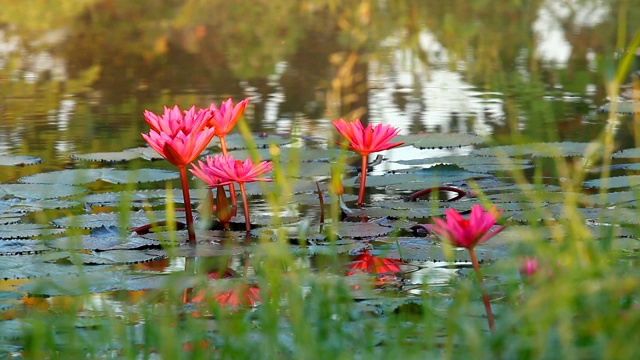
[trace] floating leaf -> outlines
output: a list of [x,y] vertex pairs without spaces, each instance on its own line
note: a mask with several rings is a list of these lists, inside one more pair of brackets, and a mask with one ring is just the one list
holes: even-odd
[[68,276],[80,276],[80,272],[99,271],[108,268],[99,266],[86,268],[81,268],[71,264],[67,261],[61,264],[56,263],[56,259],[60,259],[70,255],[68,253],[44,252],[44,253],[33,255],[24,255],[13,257],[9,256],[3,257],[0,263],[0,279],[15,279],[38,278],[49,277],[64,278],[70,281]]
[[[168,195],[166,190],[138,190],[132,191],[111,192],[92,194],[83,197],[82,200],[86,203],[93,206],[119,206],[126,198],[130,206],[141,207],[148,204],[152,206],[165,204]],[[203,200],[206,196],[206,189],[192,189],[189,191],[191,200]],[[182,189],[171,189],[171,197],[175,203],[183,203]]]
[[603,105],[599,108],[601,112],[608,113],[614,108],[615,113],[620,114],[629,114],[640,113],[640,102],[628,101],[620,101],[613,103],[608,103]]
[[115,184],[123,184],[140,183],[172,180],[179,178],[179,173],[175,171],[156,169],[139,169],[137,170],[113,170],[103,173],[101,179],[104,181]]
[[0,166],[21,166],[32,165],[42,163],[43,160],[41,158],[32,156],[5,155],[4,155],[0,155]]
[[588,143],[570,142],[565,142],[535,143],[512,145],[497,146],[474,150],[473,154],[482,156],[486,155],[495,156],[521,156],[544,157],[579,157],[584,156],[588,149],[593,148],[594,143]]
[[[0,242],[0,256],[33,254],[46,251],[51,249],[46,246],[39,240],[4,240]],[[2,236],[2,239],[6,239],[7,237]]]
[[75,196],[83,194],[87,191],[87,189],[76,186],[61,184],[0,184],[0,188],[7,194],[26,199],[48,199]]
[[367,238],[384,236],[392,232],[392,228],[382,226],[376,223],[364,222],[341,222],[334,224],[327,225],[327,231],[332,232],[340,238],[362,239]]
[[[140,211],[125,214],[115,213],[108,213],[86,214],[59,218],[52,221],[54,225],[59,227],[91,229],[101,227],[119,227],[121,218],[127,219],[128,224],[126,224],[128,229],[136,228],[142,226],[152,223],[166,220],[166,214],[162,211],[152,211],[150,212]],[[178,213],[173,217],[178,221],[185,222],[184,214]]]
[[31,175],[20,178],[18,181],[23,183],[40,184],[60,184],[75,185],[91,183],[100,179],[104,170],[102,169],[68,169],[66,170],[56,171]]
[[0,234],[0,239],[23,239],[36,237],[41,236],[46,236],[63,233],[66,230],[57,228],[52,228],[46,225],[40,224],[31,224],[18,223],[12,224],[4,225]]
[[[267,148],[271,145],[280,146],[291,143],[293,139],[291,137],[287,137],[275,134],[253,134],[252,141],[255,145],[256,148]],[[249,147],[246,141],[241,135],[236,133],[237,134],[230,134],[225,137],[227,148],[229,150],[245,149]],[[219,147],[219,140],[215,137],[208,146],[209,147],[214,146]]]
[[[202,244],[208,243],[241,244],[245,243],[251,238],[247,238],[247,233],[244,231],[227,231],[205,230],[200,230],[196,229],[195,233],[197,241]],[[141,236],[141,237],[160,242],[160,243],[165,244],[172,238],[178,244],[188,244],[188,232],[184,230],[169,233],[165,231],[146,234]]]
[[[61,282],[51,279],[44,279],[33,281],[23,285],[20,290],[33,295],[46,296],[77,296],[84,295],[88,293],[102,293],[122,290],[129,291],[137,291],[164,288],[167,284],[167,277],[162,275],[145,273],[143,274],[122,270],[120,271],[111,269],[107,272],[90,272],[83,275],[82,281],[73,281]],[[88,268],[91,270],[94,266]]]
[[635,163],[631,164],[618,164],[619,168],[620,168],[631,171],[639,171],[640,169],[640,163]]
[[412,145],[417,148],[422,149],[447,149],[456,148],[483,143],[486,139],[483,137],[475,134],[453,133],[425,133],[427,134],[409,135],[401,135],[394,138],[394,141],[399,142],[405,142],[406,145]]
[[81,236],[57,238],[46,242],[49,247],[64,250],[84,250],[97,251],[120,250],[133,250],[151,248],[160,248],[160,242],[145,237],[137,236],[133,234],[125,238],[117,234],[107,236],[101,236],[85,235]]
[[156,151],[152,148],[148,146],[144,146],[146,147],[141,147],[130,149],[124,150],[128,152],[133,152],[139,154],[139,157],[146,160],[153,161],[160,160],[164,160],[164,158]]
[[141,157],[141,152],[129,150],[125,150],[118,152],[100,152],[84,154],[72,154],[71,158],[75,160],[81,160],[95,162],[124,162],[132,160]]
[[618,204],[616,205],[633,202],[632,206],[637,204],[637,196],[636,192],[632,191],[621,191],[619,192],[608,192],[604,194],[596,194],[583,196],[581,199],[581,202],[587,205],[596,206],[609,205]]
[[613,153],[612,156],[614,158],[640,158],[640,148],[635,147],[637,148],[632,148],[624,149],[624,150]]
[[629,175],[625,176],[622,176],[605,178],[601,178],[589,180],[586,181],[582,184],[586,187],[597,188],[610,189],[626,187],[637,187],[640,183],[640,175]]
[[48,199],[43,200],[23,200],[13,203],[11,209],[12,211],[21,212],[33,212],[45,210],[50,209],[66,209],[76,207],[81,204],[77,201],[66,200]]

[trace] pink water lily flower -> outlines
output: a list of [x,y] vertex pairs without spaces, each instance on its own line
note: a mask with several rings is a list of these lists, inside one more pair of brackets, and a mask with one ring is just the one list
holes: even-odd
[[486,241],[500,232],[505,227],[500,227],[492,231],[489,231],[496,223],[498,217],[502,212],[502,210],[498,211],[495,206],[487,212],[481,205],[474,205],[471,210],[471,213],[468,220],[464,218],[453,208],[445,210],[446,221],[438,218],[434,218],[435,225],[427,225],[430,229],[454,246],[472,249],[477,245]]
[[[210,106],[208,110],[211,115],[208,126],[215,128],[215,136],[219,137],[221,151],[223,155],[227,155],[228,153],[225,137],[233,128],[242,115],[249,101],[248,98],[241,101],[234,106],[233,101],[230,97],[229,99],[223,102],[219,109],[213,102]],[[229,184],[229,189],[233,206],[237,208],[237,203],[234,184]]]
[[172,109],[165,106],[162,115],[158,115],[148,110],[143,111],[144,119],[156,133],[163,133],[171,137],[175,136],[180,132],[187,135],[201,131],[209,122],[213,115],[207,110],[196,110],[195,105],[183,113],[176,104]]
[[273,169],[273,163],[270,161],[263,161],[255,165],[249,157],[244,162],[240,160],[235,160],[232,155],[219,155],[207,156],[204,162],[198,160],[198,165],[193,164],[193,169],[189,169],[194,175],[202,180],[210,186],[214,186],[225,185],[231,182],[243,183],[259,181],[272,181],[272,179],[264,178],[259,177]]
[[206,128],[198,132],[194,132],[187,134],[179,131],[172,136],[162,132],[159,133],[154,130],[150,130],[149,134],[142,134],[142,136],[153,149],[175,166],[183,167],[194,161],[208,145],[212,138],[214,129],[210,128]]
[[390,125],[378,124],[374,126],[370,124],[365,128],[359,118],[352,122],[348,122],[341,118],[332,123],[337,130],[349,143],[349,149],[353,150],[361,154],[362,158],[361,163],[361,177],[358,201],[358,206],[362,207],[364,196],[364,190],[366,185],[367,163],[367,156],[371,153],[390,149],[404,144],[405,142],[389,143],[401,130]]
[[519,271],[522,276],[530,277],[534,275],[539,269],[539,262],[537,258],[535,257],[531,257],[525,256],[521,259],[522,263],[520,267]]
[[401,130],[390,125],[378,124],[374,126],[369,123],[365,128],[359,118],[352,122],[348,122],[341,118],[332,123],[337,130],[349,143],[349,149],[353,150],[365,156],[371,153],[390,149],[404,144],[405,142],[389,143]]
[[185,207],[189,242],[195,244],[195,235],[186,169],[186,165],[194,161],[210,142],[214,135],[215,129],[205,127],[211,116],[209,112],[204,110],[196,111],[194,107],[182,113],[177,105],[170,109],[165,106],[163,114],[159,116],[147,110],[144,111],[144,118],[151,128],[148,134],[141,134],[147,143],[162,156],[179,169]]
[[234,182],[239,184],[242,197],[245,217],[246,230],[250,232],[250,219],[244,183],[259,181],[272,181],[272,179],[260,177],[273,169],[273,163],[269,161],[265,161],[255,164],[248,157],[244,162],[240,160],[236,160],[230,155],[215,155],[214,157],[206,156],[205,162],[199,161],[197,165],[193,164],[193,169],[189,169],[194,175],[202,180],[211,187],[229,184]]
[[478,260],[475,251],[476,245],[483,243],[503,230],[505,226],[501,226],[493,230],[492,229],[503,210],[499,210],[494,206],[487,211],[480,205],[474,205],[471,210],[471,213],[468,219],[463,218],[455,209],[449,209],[445,211],[446,221],[438,218],[434,218],[435,225],[427,225],[427,227],[440,236],[446,241],[457,247],[463,247],[467,249],[481,288],[483,301],[490,330],[493,332],[495,327],[493,315],[491,309],[489,297],[484,286],[481,272]]
[[[209,110],[211,117],[209,120],[209,126],[215,127],[215,135],[222,139],[231,131],[243,113],[249,101],[248,98],[238,102],[234,107],[233,100],[230,98],[223,102],[219,109],[215,104],[211,104]],[[224,150],[226,151],[226,146]]]

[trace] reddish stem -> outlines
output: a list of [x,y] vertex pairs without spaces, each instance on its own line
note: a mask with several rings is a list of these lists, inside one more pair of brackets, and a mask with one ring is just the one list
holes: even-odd
[[435,191],[448,191],[457,193],[458,194],[454,197],[445,201],[454,201],[458,200],[467,195],[465,191],[458,188],[446,186],[436,186],[438,187],[433,187],[422,190],[414,193],[404,198],[404,202],[415,202],[419,198],[428,194]]
[[[168,222],[164,221],[160,221],[158,222],[152,223],[141,226],[130,230],[130,232],[134,232],[138,234],[139,235],[143,235],[148,234],[153,231],[151,230],[154,228],[168,225]],[[174,222],[176,229],[180,230],[184,229],[186,225],[184,223],[177,221]]]
[[188,234],[189,244],[194,245],[196,244],[196,240],[193,222],[191,203],[190,199],[189,188],[186,170],[186,166],[180,166],[179,168],[182,188],[184,202],[185,206],[187,227]]
[[324,210],[324,206],[323,193],[320,188],[319,183],[316,181],[318,197],[319,197],[320,209],[320,223],[321,225],[324,224],[325,217]]
[[366,177],[368,165],[367,161],[367,157],[366,155],[362,155],[362,164],[361,177],[359,193],[358,202],[357,201],[358,208],[362,208],[363,202],[364,194],[366,183]]
[[[229,189],[232,203],[233,215],[236,216],[235,212],[237,209],[237,200],[236,196],[234,183],[230,183],[229,185]],[[226,156],[228,155],[228,149],[227,151],[226,141],[224,136],[223,136],[219,138],[220,140],[220,145],[223,155]]]
[[250,219],[247,200],[243,183],[239,183],[240,190],[242,198],[245,218],[246,231],[248,232],[251,230]]
[[470,257],[475,271],[478,277],[479,282],[482,294],[485,310],[487,315],[488,323],[491,332],[493,333],[495,329],[494,319],[490,304],[489,298],[484,285],[483,280],[478,261],[473,248],[469,248]]

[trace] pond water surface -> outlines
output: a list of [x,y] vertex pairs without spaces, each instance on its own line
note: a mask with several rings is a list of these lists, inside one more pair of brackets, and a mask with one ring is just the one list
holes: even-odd
[[[130,167],[176,170],[164,161],[135,160],[122,163],[90,162],[72,159],[76,155],[103,152],[118,152],[147,145],[139,134],[149,132],[142,111],[162,112],[162,106],[203,107],[229,99],[250,99],[244,118],[253,133],[295,136],[324,146],[336,137],[331,121],[342,117],[392,125],[401,129],[401,134],[470,133],[492,137],[496,144],[574,141],[587,142],[597,138],[607,123],[608,115],[597,110],[607,99],[603,73],[610,72],[621,48],[616,36],[636,30],[617,26],[617,1],[538,0],[534,1],[368,1],[276,0],[259,2],[120,0],[0,1],[0,156],[33,156],[43,161],[29,166],[0,165],[0,184],[17,184],[25,176],[66,169],[108,168],[125,169]],[[372,175],[411,167],[394,161],[469,154],[473,146],[421,150],[408,146],[384,153],[386,160]],[[425,271],[434,283],[442,283],[456,271],[441,264],[429,267],[416,265],[408,281],[417,285]],[[133,189],[165,189],[164,181],[127,186],[98,181],[83,185],[92,194]],[[636,146],[624,118],[614,139],[619,150]],[[80,208],[54,210],[46,216],[56,217],[105,211],[99,207]],[[168,262],[161,260],[160,271],[184,270],[184,256]],[[0,201],[8,207],[17,201],[40,201],[26,196],[7,195]],[[235,272],[248,272],[239,255],[228,261]],[[628,19],[640,18],[640,2],[630,1]],[[44,219],[36,214],[26,214],[20,221],[33,224]],[[258,212],[266,212],[270,207],[258,199],[254,205]],[[378,200],[397,196],[380,190]],[[23,217],[10,211],[1,216]],[[152,261],[144,271],[155,271]],[[203,187],[194,180],[194,188]]]

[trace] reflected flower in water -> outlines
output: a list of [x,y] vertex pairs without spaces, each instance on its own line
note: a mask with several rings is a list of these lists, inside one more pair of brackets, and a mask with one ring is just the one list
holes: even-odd
[[403,264],[401,260],[397,259],[373,256],[369,253],[369,250],[365,250],[359,255],[354,258],[351,265],[349,266],[349,270],[346,275],[351,276],[359,272],[374,274],[396,273],[401,271],[399,264]]
[[204,181],[210,187],[225,185],[234,182],[239,184],[243,202],[246,230],[250,232],[250,219],[244,183],[248,182],[263,181],[273,181],[269,178],[260,177],[273,169],[273,163],[269,161],[265,161],[255,164],[248,158],[244,161],[236,160],[230,155],[215,155],[214,157],[206,156],[205,162],[199,161],[197,165],[193,164],[193,169],[189,169],[194,175]]
[[190,244],[195,244],[195,236],[187,176],[186,171],[186,166],[197,158],[213,138],[215,129],[205,127],[212,114],[205,110],[196,111],[194,107],[182,113],[177,105],[170,109],[165,106],[163,115],[159,116],[147,110],[144,111],[144,118],[151,128],[149,134],[142,134],[142,136],[152,148],[171,163],[179,168],[186,214],[187,226]]
[[390,125],[378,124],[374,126],[370,124],[365,128],[359,118],[352,122],[348,122],[341,118],[333,122],[335,128],[349,143],[349,149],[353,150],[361,154],[362,158],[361,181],[358,200],[358,206],[362,206],[363,202],[365,185],[366,185],[367,157],[370,153],[377,152],[390,149],[404,144],[404,142],[391,143],[391,141],[401,130]]
[[[218,304],[224,307],[228,306],[231,307],[254,306],[262,301],[261,290],[257,285],[244,284],[240,284],[230,289],[214,293],[211,296]],[[191,302],[196,303],[203,302],[207,297],[207,292],[201,291],[195,296],[193,298]]]

